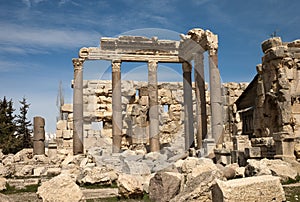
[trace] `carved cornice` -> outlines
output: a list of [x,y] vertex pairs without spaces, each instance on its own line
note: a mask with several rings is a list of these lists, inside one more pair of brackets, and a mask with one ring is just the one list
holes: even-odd
[[82,58],[73,58],[72,60],[74,68],[74,70],[81,69],[83,68],[83,64],[85,60]]

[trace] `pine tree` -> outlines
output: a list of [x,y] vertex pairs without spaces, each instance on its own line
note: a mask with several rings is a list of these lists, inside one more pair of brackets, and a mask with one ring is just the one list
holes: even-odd
[[21,105],[20,109],[20,113],[17,117],[16,124],[17,122],[17,131],[16,129],[17,138],[20,139],[21,148],[32,148],[33,144],[32,141],[31,132],[32,134],[32,129],[29,128],[32,126],[31,121],[27,119],[27,115],[30,104],[28,104],[26,99],[25,97],[21,100],[23,101],[19,101]]
[[2,101],[1,99],[0,102],[0,149],[1,147],[4,154],[12,153],[16,153],[19,149],[19,142],[15,134],[16,129],[15,116],[13,113],[16,110],[13,108],[13,104],[12,100],[8,101],[7,100],[5,96]]

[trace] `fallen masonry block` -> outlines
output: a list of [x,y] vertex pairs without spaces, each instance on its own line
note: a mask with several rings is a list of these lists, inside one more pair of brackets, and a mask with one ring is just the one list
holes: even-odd
[[280,182],[280,178],[269,175],[262,176],[252,177],[237,179],[230,180],[228,181],[216,180],[216,184],[213,186],[212,193],[212,202],[235,202],[245,201],[249,202],[260,201],[284,201],[286,200],[284,192],[282,186]]

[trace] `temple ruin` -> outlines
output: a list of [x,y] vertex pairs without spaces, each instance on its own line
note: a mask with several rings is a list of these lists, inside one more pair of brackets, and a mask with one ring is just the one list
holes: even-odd
[[[59,121],[57,127],[57,148],[78,154],[94,146],[104,147],[112,153],[117,153],[122,150],[138,148],[150,152],[158,151],[165,146],[175,145],[176,150],[184,152],[193,147],[200,152],[202,156],[214,152],[217,161],[226,164],[237,162],[244,164],[247,158],[294,158],[294,147],[298,145],[299,130],[298,87],[299,41],[285,43],[277,36],[262,42],[263,53],[262,64],[257,65],[257,74],[251,83],[227,83],[221,84],[218,66],[218,37],[211,32],[200,29],[192,29],[186,35],[182,34],[180,41],[166,40],[136,36],[121,36],[117,38],[101,38],[100,47],[80,48],[79,57],[72,60],[74,65],[74,77],[73,86],[74,92],[73,105],[65,105],[61,107],[62,112],[67,114],[68,119]],[[98,80],[83,80],[83,63],[87,60],[111,60],[112,81]],[[148,62],[148,82],[126,81],[121,79],[121,63],[128,62]],[[182,63],[183,82],[157,82],[157,73],[158,63]],[[204,81],[204,54],[207,50],[209,65],[209,84]],[[101,123],[101,128],[97,131],[91,127],[96,123]],[[194,82],[192,82],[192,71],[194,71]]]
[[[186,35],[181,35],[182,41],[163,40],[159,40],[155,37],[151,38],[128,36],[122,36],[118,38],[101,38],[100,47],[81,48],[79,52],[79,58],[72,59],[74,66],[74,82],[73,87],[74,91],[73,102],[73,154],[84,153],[83,141],[84,129],[83,130],[84,120],[83,79],[83,63],[87,60],[108,60],[112,62],[112,110],[112,152],[115,153],[119,152],[121,148],[123,124],[122,107],[121,63],[125,61],[128,62],[148,62],[148,83],[144,99],[149,103],[149,107],[148,114],[145,118],[149,119],[149,137],[150,151],[159,151],[161,146],[159,140],[159,111],[158,94],[157,71],[158,63],[181,63],[183,72],[183,87],[185,150],[195,146],[202,147],[202,139],[204,139],[204,143],[210,151],[223,133],[223,119],[221,95],[221,87],[220,76],[218,68],[218,58],[217,54],[218,46],[218,37],[211,32],[198,29],[193,29]],[[205,96],[205,90],[203,54],[207,50],[209,57],[209,61],[211,116],[211,133],[207,133],[206,105]],[[197,116],[197,131],[196,138],[194,138],[192,91],[192,81],[191,74],[193,69],[195,74],[195,85]],[[194,68],[191,67],[194,60]]]

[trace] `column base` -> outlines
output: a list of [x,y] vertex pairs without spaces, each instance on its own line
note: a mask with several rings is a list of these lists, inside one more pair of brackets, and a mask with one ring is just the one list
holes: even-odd
[[213,153],[214,150],[216,146],[215,140],[213,139],[204,139],[203,141],[204,155],[209,155],[207,154]]

